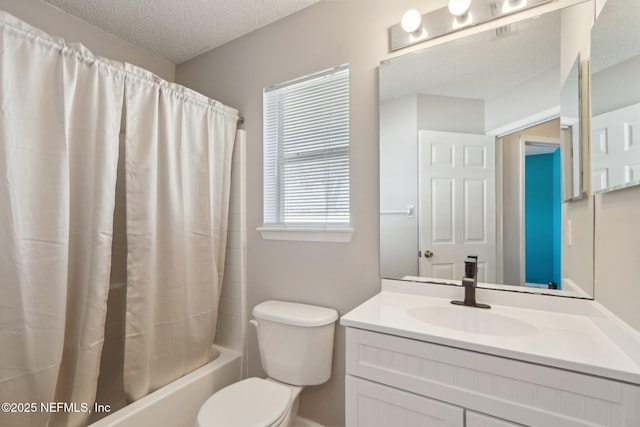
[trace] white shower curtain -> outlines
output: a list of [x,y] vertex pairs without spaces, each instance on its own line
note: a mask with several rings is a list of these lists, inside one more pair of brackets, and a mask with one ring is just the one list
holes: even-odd
[[231,159],[238,115],[236,111],[185,88],[162,81],[135,67],[129,67],[129,76],[137,74],[140,78],[127,78],[125,94],[126,114],[126,185],[128,257],[127,262],[127,299],[124,383],[128,399],[135,400],[208,362],[210,345],[213,341],[224,262],[229,199]]
[[[123,97],[123,73],[104,60],[96,58],[80,46],[68,46],[0,11],[0,401],[13,403],[15,412],[0,411],[0,426],[37,426],[82,425],[88,416],[82,407],[94,401],[103,336],[109,278],[119,132]],[[63,402],[76,404],[78,411],[46,412],[40,402]],[[32,402],[38,406],[24,407]]]

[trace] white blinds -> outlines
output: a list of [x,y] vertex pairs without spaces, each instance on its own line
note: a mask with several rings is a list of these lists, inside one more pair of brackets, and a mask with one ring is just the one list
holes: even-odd
[[264,90],[264,224],[271,225],[348,226],[350,221],[349,206],[349,68],[347,64],[339,67]]

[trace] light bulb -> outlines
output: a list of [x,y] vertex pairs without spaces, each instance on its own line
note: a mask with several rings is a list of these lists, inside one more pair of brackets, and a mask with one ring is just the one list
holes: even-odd
[[502,7],[502,13],[510,13],[523,8],[527,6],[527,1],[525,0],[505,0]]
[[450,13],[455,16],[458,17],[465,15],[468,11],[470,6],[471,0],[449,0],[448,7]]
[[406,33],[412,33],[416,31],[420,28],[422,17],[419,11],[411,9],[404,13],[401,22],[401,26]]

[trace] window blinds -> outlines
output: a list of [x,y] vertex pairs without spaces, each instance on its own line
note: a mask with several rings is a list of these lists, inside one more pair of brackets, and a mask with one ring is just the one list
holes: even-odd
[[349,65],[345,65],[264,90],[264,225],[321,226],[348,226],[350,221],[349,202]]

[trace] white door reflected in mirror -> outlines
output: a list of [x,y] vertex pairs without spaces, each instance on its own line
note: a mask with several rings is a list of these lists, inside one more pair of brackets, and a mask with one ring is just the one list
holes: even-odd
[[433,251],[437,256],[419,259],[419,276],[451,280],[461,278],[464,271],[463,254],[475,254],[479,256],[478,269],[478,280],[482,282],[495,282],[495,142],[494,136],[448,132],[423,131],[419,132],[419,234],[420,248]]

